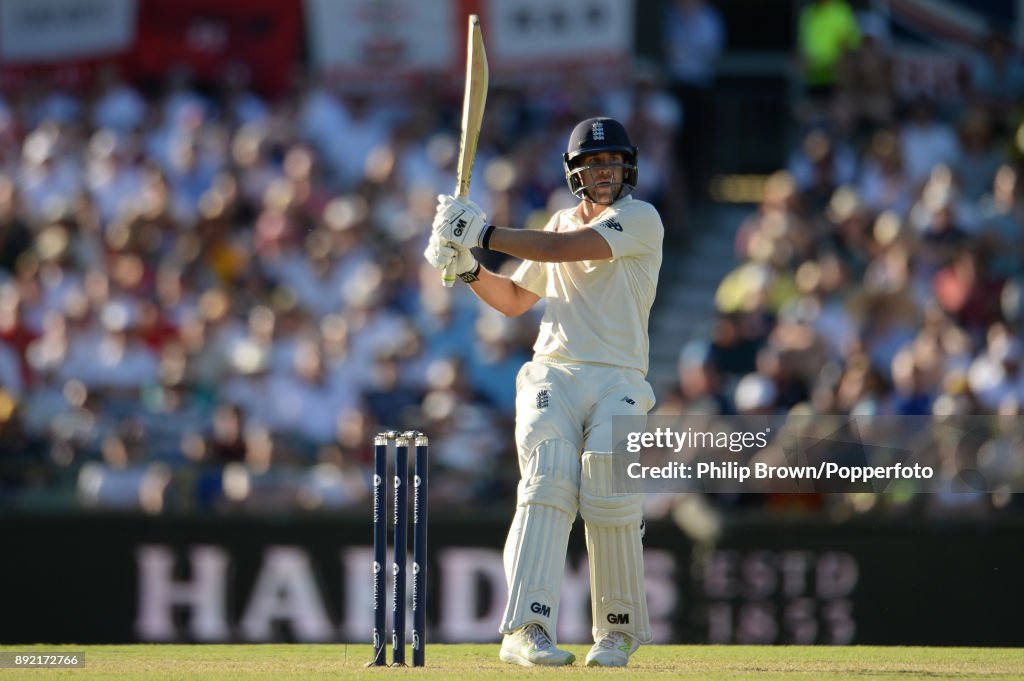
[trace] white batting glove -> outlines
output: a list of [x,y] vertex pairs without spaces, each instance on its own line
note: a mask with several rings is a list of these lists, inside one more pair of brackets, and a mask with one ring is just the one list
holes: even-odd
[[465,280],[464,275],[468,273],[476,274],[478,263],[476,259],[468,249],[458,244],[446,242],[438,233],[431,235],[424,253],[425,258],[435,269],[444,270],[450,263],[454,263],[454,273]]
[[439,205],[432,225],[434,233],[440,236],[442,240],[462,245],[466,248],[482,246],[482,240],[486,225],[486,215],[480,207],[469,199],[461,198],[450,195],[438,195]]
[[445,269],[454,259],[456,255],[455,248],[448,246],[437,234],[432,234],[423,255],[426,261],[433,267],[440,270]]

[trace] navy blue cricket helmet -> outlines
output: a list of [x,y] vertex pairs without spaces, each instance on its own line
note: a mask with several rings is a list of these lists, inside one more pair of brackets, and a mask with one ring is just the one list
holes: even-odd
[[631,141],[623,125],[614,119],[606,117],[594,117],[580,122],[571,132],[567,152],[562,156],[566,180],[573,195],[582,200],[592,201],[586,191],[595,185],[585,185],[581,174],[591,166],[582,165],[582,159],[585,155],[601,152],[620,152],[623,156],[623,163],[611,165],[623,168],[623,183],[613,201],[627,195],[636,187],[638,175],[637,163],[638,149]]

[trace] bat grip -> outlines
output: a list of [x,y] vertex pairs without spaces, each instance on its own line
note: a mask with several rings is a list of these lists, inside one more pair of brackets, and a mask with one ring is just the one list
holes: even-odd
[[445,267],[442,279],[444,286],[449,288],[453,287],[458,274],[455,272],[456,266],[456,260],[454,257],[451,262]]
[[[449,288],[453,287],[457,277],[456,266],[457,258],[453,258],[451,262],[446,266],[443,272],[442,279],[444,287]],[[455,195],[461,198],[467,198],[469,194],[468,180],[464,181],[460,178],[457,184]],[[448,246],[454,247],[454,243],[448,242]]]

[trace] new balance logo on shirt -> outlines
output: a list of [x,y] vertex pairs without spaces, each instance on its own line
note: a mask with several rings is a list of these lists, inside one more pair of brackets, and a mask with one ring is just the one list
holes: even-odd
[[622,232],[623,228],[619,222],[614,219],[610,218],[595,224],[596,227],[603,227],[615,230],[615,231]]

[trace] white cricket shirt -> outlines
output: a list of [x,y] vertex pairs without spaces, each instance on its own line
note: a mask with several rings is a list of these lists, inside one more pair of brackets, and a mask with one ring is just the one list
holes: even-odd
[[634,368],[647,375],[649,356],[648,319],[655,296],[662,258],[663,224],[657,211],[651,204],[626,196],[610,206],[591,222],[584,224],[575,214],[575,208],[555,212],[544,230],[562,232],[591,227],[609,243],[613,256],[610,260],[551,263],[524,261],[511,277],[514,282],[545,300],[546,306],[534,348],[534,359],[548,359],[571,363],[580,362]]

